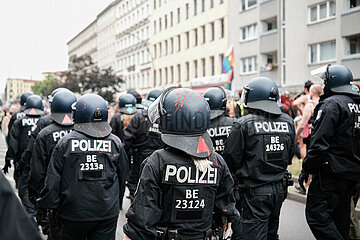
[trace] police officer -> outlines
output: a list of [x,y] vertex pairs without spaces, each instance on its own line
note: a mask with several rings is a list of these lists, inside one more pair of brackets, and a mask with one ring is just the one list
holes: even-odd
[[135,114],[137,110],[136,107],[136,100],[134,96],[128,93],[124,94],[119,97],[119,113],[113,116],[113,117],[110,122],[110,125],[112,129],[112,133],[119,137],[121,141],[124,141],[124,129],[126,128],[134,114]]
[[0,217],[0,235],[2,240],[24,239],[33,240],[40,240],[42,239],[34,226],[30,221],[25,212],[13,190],[3,174],[0,171],[0,194],[1,198],[0,205],[1,212]]
[[225,92],[223,88],[219,87],[212,87],[205,91],[204,96],[210,106],[211,112],[210,128],[207,130],[209,134],[213,144],[214,148],[217,153],[222,154],[224,147],[224,143],[226,139],[229,135],[234,122],[236,121],[236,119],[227,117],[226,114],[226,109],[227,97]]
[[287,182],[288,174],[286,168],[290,164],[294,153],[295,133],[293,121],[288,115],[282,113],[277,103],[279,95],[278,88],[274,81],[265,77],[257,77],[250,81],[246,87],[244,87],[242,95],[242,101],[248,110],[248,115],[241,117],[233,127],[231,132],[225,144],[224,157],[231,171],[235,177],[235,181],[236,185],[235,194],[237,201],[236,205],[240,212],[241,218],[240,222],[232,225],[234,233],[232,239],[278,239],[279,216],[282,203],[286,197],[288,181]]
[[14,160],[17,165],[19,177],[18,181],[19,191],[19,196],[22,202],[30,217],[32,217],[35,212],[34,205],[29,201],[28,192],[28,184],[27,184],[29,173],[29,167],[23,162],[22,155],[28,143],[30,138],[31,130],[36,124],[38,120],[43,114],[43,105],[41,97],[37,95],[32,95],[27,98],[24,113],[25,111],[26,116],[15,121],[11,130],[10,135],[11,135],[9,147],[5,157],[6,161]]
[[319,75],[325,82],[324,93],[320,98],[319,104],[316,107],[314,113],[315,119],[312,127],[310,145],[306,158],[304,159],[303,166],[304,171],[313,175],[308,191],[306,207],[306,218],[312,232],[317,239],[348,239],[349,234],[350,208],[350,199],[354,191],[355,184],[360,181],[360,98],[356,90],[352,87],[351,82],[353,78],[352,74],[349,69],[341,65],[328,65],[322,68],[312,71],[312,75]]
[[[133,200],[134,195],[139,178],[140,165],[152,152],[160,148],[163,144],[160,135],[159,129],[158,122],[152,123],[149,119],[147,110],[144,109],[137,112],[134,116],[125,130],[124,135],[124,146],[127,153],[131,151],[133,158],[133,163],[129,173],[128,184],[130,195],[130,199]],[[162,91],[158,89],[152,89],[147,96],[147,103],[153,102],[161,95]]]
[[222,157],[213,151],[212,143],[207,131],[210,120],[210,109],[205,99],[198,93],[193,90],[184,88],[172,88],[166,90],[148,109],[149,119],[153,122],[159,119],[159,128],[162,139],[167,146],[162,149],[156,151],[143,162],[141,174],[134,200],[126,216],[128,220],[124,227],[125,239],[208,239],[211,235],[212,214],[214,208],[230,221],[236,216],[235,202],[232,193],[233,180],[227,167]]
[[[34,146],[34,150],[31,158],[30,167],[31,168],[29,182],[29,193],[30,199],[37,199],[43,187],[47,170],[51,155],[58,141],[71,131],[73,127],[72,114],[72,104],[76,102],[76,96],[70,91],[60,91],[53,96],[51,100],[51,115],[52,123],[48,126],[41,130],[37,136]],[[42,227],[43,233],[49,235],[51,239],[59,239],[59,232],[56,219],[56,213],[52,212],[50,219],[50,232],[48,231],[49,223],[46,212],[46,209],[37,209],[37,221]]]
[[[12,116],[9,123],[8,128],[8,132],[7,141],[9,145],[10,143],[10,134],[13,123],[18,119],[19,119],[25,116],[24,110],[26,101],[29,96],[33,95],[33,92],[26,92],[22,94],[20,98],[20,102],[21,108],[20,106],[20,111],[15,112]],[[2,170],[6,175],[8,172],[8,168],[11,168],[11,162],[9,161],[5,161],[5,165]],[[15,182],[15,186],[18,187],[18,173],[16,167],[14,163],[14,175],[13,175]]]
[[100,96],[93,94],[86,94],[78,99],[74,107],[74,130],[58,141],[52,154],[45,181],[45,187],[41,193],[42,197],[39,201],[39,207],[57,209],[61,223],[61,233],[62,239],[114,239],[119,211],[119,198],[120,190],[125,184],[125,179],[127,172],[127,158],[121,142],[115,135],[111,134],[111,128],[108,123],[108,111],[106,101]]
[[142,99],[141,95],[136,91],[134,90],[130,90],[126,93],[133,95],[135,97],[136,101],[136,108],[139,110],[146,108],[145,107],[142,103]]

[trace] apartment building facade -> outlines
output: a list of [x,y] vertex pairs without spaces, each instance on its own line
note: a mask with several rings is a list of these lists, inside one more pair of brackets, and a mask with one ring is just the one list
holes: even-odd
[[225,53],[229,46],[228,29],[228,8],[231,1],[219,0],[185,0],[181,1],[171,0],[152,0],[150,5],[152,9],[150,20],[150,27],[152,35],[150,39],[151,50],[153,59],[152,80],[151,87],[163,89],[172,86],[190,87],[200,90],[204,87],[215,85],[222,85],[227,82],[227,75],[222,73],[222,61]]
[[150,12],[150,0],[130,0],[126,1],[122,1],[119,1],[116,7],[116,56],[116,74],[120,75],[125,82],[124,89],[136,89],[140,92],[147,92],[151,86],[150,85],[150,76],[152,65],[152,58],[149,46],[150,32],[150,24],[149,20]]
[[36,83],[41,82],[38,80],[21,79],[15,78],[8,78],[6,83],[5,92],[5,100],[12,103],[16,101],[21,95],[23,93],[29,91],[31,91],[31,87]]

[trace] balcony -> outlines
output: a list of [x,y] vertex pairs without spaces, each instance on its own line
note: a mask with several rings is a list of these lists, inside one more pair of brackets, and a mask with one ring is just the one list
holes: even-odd
[[360,26],[359,22],[360,16],[360,6],[352,8],[346,10],[342,13],[341,14],[341,34],[343,37],[346,36],[358,34],[360,33]]
[[270,70],[261,70],[260,75],[263,77],[267,77],[277,82],[280,82],[280,69],[278,68],[273,68],[273,69],[269,71]]
[[274,52],[278,50],[279,46],[279,35],[277,29],[272,29],[272,30],[262,33],[260,37],[260,51],[261,53]]
[[274,17],[278,15],[279,9],[279,0],[262,0],[260,3],[260,19],[262,20]]

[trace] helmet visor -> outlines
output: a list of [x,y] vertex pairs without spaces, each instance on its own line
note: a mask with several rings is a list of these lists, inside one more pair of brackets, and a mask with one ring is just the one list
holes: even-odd
[[245,106],[247,105],[247,101],[249,92],[250,92],[250,88],[248,87],[244,87],[242,93],[240,101],[240,105],[241,104]]
[[160,117],[160,109],[161,97],[159,97],[149,106],[148,110],[148,114],[149,120],[153,123],[155,123]]
[[327,65],[317,68],[311,71],[311,76],[314,77],[319,77],[323,80],[325,81],[328,77],[329,73],[328,75],[328,69],[330,65],[331,64],[327,64]]

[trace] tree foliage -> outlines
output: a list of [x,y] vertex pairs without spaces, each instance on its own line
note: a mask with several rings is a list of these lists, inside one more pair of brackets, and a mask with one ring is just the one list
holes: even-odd
[[34,93],[39,95],[45,97],[51,94],[52,91],[57,88],[60,87],[61,84],[58,79],[55,78],[49,75],[48,75],[45,80],[42,81],[34,84],[32,87],[32,90]]
[[115,75],[111,67],[104,69],[100,70],[92,61],[91,57],[88,55],[78,57],[76,56],[71,57],[69,63],[69,69],[65,72],[64,81],[62,85],[67,88],[71,90],[80,94],[93,93],[98,94],[111,103],[113,100],[113,95],[117,92],[121,91],[121,85],[124,81],[120,78]]

